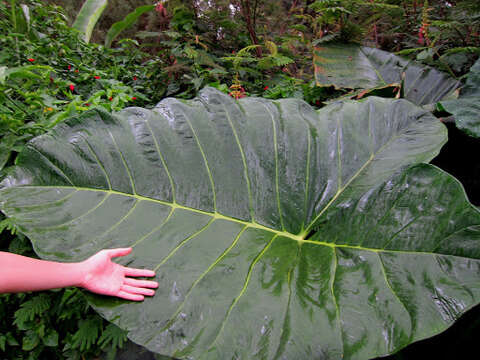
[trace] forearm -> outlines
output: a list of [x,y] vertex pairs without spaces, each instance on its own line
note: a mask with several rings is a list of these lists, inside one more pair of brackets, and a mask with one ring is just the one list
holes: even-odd
[[72,286],[80,286],[83,280],[82,268],[79,263],[61,263],[34,259],[6,252],[0,252],[0,293],[13,292],[20,292],[44,290]]

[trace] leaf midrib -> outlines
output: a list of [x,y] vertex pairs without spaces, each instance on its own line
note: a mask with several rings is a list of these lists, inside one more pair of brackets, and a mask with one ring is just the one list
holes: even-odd
[[[444,254],[432,252],[408,250],[399,250],[379,248],[370,248],[357,245],[339,244],[320,241],[313,241],[304,238],[305,234],[303,231],[300,236],[284,231],[277,230],[254,222],[245,221],[224,215],[218,212],[210,212],[174,203],[134,194],[130,194],[114,190],[100,189],[80,187],[64,186],[47,186],[33,185],[31,186],[25,186],[17,187],[14,189],[23,188],[63,189],[70,189],[78,191],[89,191],[106,193],[108,196],[113,195],[123,196],[133,198],[139,201],[149,201],[172,207],[172,210],[179,209],[201,214],[212,217],[212,220],[225,220],[241,224],[247,227],[267,231],[276,234],[276,237],[281,236],[298,242],[299,245],[306,244],[311,244],[333,248],[331,249],[342,248],[364,251],[368,251],[376,253],[398,253],[409,254],[440,255],[465,258],[460,256],[448,254]],[[459,228],[456,232],[464,230]]]

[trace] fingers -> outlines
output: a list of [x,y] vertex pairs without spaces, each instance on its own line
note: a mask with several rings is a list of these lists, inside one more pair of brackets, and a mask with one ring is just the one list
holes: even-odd
[[155,291],[151,289],[136,287],[131,286],[127,285],[122,285],[120,290],[131,294],[137,294],[149,296],[153,296],[155,293]]
[[131,246],[130,248],[125,248],[109,249],[105,250],[110,258],[128,255],[132,250]]
[[121,291],[118,292],[116,296],[127,300],[137,301],[141,301],[144,300],[144,296],[143,295],[133,294],[126,292],[121,290]]
[[133,279],[129,278],[125,278],[124,280],[124,284],[136,287],[151,288],[156,288],[158,287],[158,283],[154,281],[142,280]]
[[125,275],[128,276],[150,277],[151,277],[155,276],[155,272],[151,270],[141,269],[139,269],[124,267]]
[[154,288],[158,287],[158,283],[151,281],[133,279],[125,278],[124,282],[116,296],[127,300],[138,301],[143,301],[145,296],[153,296],[155,293],[155,291],[145,287],[150,287]]

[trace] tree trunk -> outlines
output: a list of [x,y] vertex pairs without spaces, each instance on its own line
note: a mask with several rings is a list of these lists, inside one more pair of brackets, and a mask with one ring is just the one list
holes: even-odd
[[[249,0],[241,0],[240,5],[241,11],[245,21],[251,42],[255,45],[259,45],[258,39],[256,33],[255,25],[256,19],[257,4],[257,0],[255,0],[255,4],[254,6],[253,13]],[[256,53],[257,57],[262,57],[262,50],[260,46],[256,47]]]

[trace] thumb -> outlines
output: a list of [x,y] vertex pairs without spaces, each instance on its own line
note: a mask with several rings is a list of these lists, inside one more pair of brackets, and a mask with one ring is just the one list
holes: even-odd
[[132,250],[131,246],[130,248],[123,248],[111,249],[105,250],[109,258],[117,257],[122,256],[128,255]]

